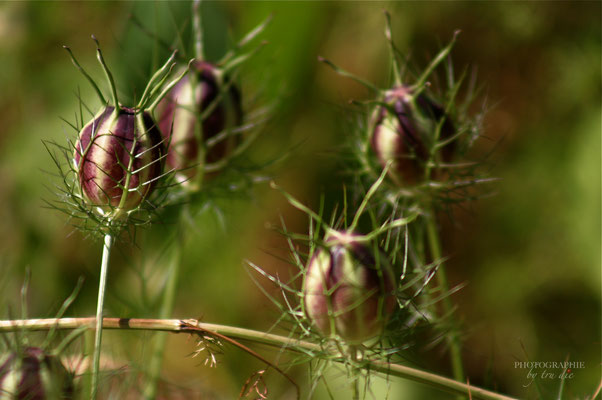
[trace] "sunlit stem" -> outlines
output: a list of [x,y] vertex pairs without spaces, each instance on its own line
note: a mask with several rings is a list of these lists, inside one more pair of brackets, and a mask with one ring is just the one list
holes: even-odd
[[[105,329],[126,330],[159,331],[187,333],[217,333],[232,338],[250,341],[258,345],[263,344],[285,351],[310,355],[315,358],[324,358],[340,364],[348,360],[335,350],[326,349],[319,344],[297,339],[293,337],[279,335],[232,326],[200,322],[192,319],[171,319],[165,320],[125,318],[105,318],[103,325]],[[388,377],[394,376],[418,382],[449,393],[469,395],[472,399],[489,400],[517,400],[514,398],[442,376],[408,366],[393,363],[383,360],[362,359],[363,368],[372,371],[384,374]],[[94,323],[94,318],[53,318],[49,319],[19,320],[10,320],[0,321],[0,332],[12,332],[16,330],[25,328],[30,331],[48,330],[54,327],[61,330],[70,329],[76,329],[83,326],[89,326]]]
[[357,363],[357,352],[358,350],[356,346],[349,346],[349,353],[353,371],[351,378],[352,378],[351,384],[352,392],[352,400],[360,400],[359,381],[359,372],[356,365]]
[[71,50],[68,46],[63,46],[63,47],[69,54],[73,63],[80,72],[82,73],[92,86],[100,100],[103,105],[105,105],[106,101],[99,88],[91,77],[81,66],[74,56]]
[[[461,351],[461,347],[458,334],[458,329],[454,322],[447,336],[450,350],[450,356],[453,375],[455,380],[461,382],[465,380],[464,375]],[[437,229],[436,217],[434,209],[432,209],[426,219],[427,238],[432,260],[436,262],[441,260],[443,261],[439,236]],[[444,315],[450,315],[453,310],[453,305],[449,296],[444,295],[450,291],[443,262],[441,261],[436,274],[440,291],[444,294],[442,301]]]
[[106,283],[108,272],[109,260],[113,238],[110,234],[106,234],[104,238],[103,252],[102,255],[100,280],[98,294],[97,308],[95,326],[95,341],[92,368],[92,374],[91,393],[90,398],[93,400],[97,398],[99,379],[99,372],[101,349],[102,336],[103,318],[103,312]]
[[110,87],[113,102],[114,106],[113,117],[117,117],[120,112],[120,108],[118,100],[116,85],[112,75],[105,61],[101,51],[99,43],[96,37],[93,34],[92,37],[97,46],[97,58],[100,63],[102,67]]
[[268,42],[263,42],[253,49],[253,50],[234,58],[229,59],[228,63],[224,64],[222,71],[224,74],[229,73],[234,70],[249,59],[257,54]]
[[147,109],[148,111],[152,113],[159,103],[176,84],[189,72],[191,65],[195,60],[191,59],[188,64],[186,69],[171,82],[165,87],[153,102]]
[[[177,284],[179,277],[179,273],[181,257],[181,246],[179,240],[174,239],[171,244],[171,248],[169,254],[169,264],[167,274],[167,280],[159,313],[159,318],[166,319],[170,317],[173,311],[177,288]],[[143,392],[144,399],[152,400],[156,398],[157,394],[158,383],[160,376],[167,338],[167,333],[162,332],[158,332],[155,337],[151,358],[147,374],[148,379]]]
[[415,212],[404,218],[399,218],[391,222],[387,222],[378,228],[374,230],[368,234],[360,236],[355,238],[356,241],[362,241],[369,242],[373,240],[378,236],[386,232],[394,229],[399,227],[406,226],[417,218],[419,214]]
[[172,54],[163,66],[152,76],[147,85],[145,89],[137,107],[139,109],[143,109],[146,104],[149,101],[152,94],[151,91],[155,86],[157,82],[169,74],[173,68],[174,65],[172,64],[175,58],[177,50],[172,53]]
[[[79,277],[77,285],[71,294],[63,303],[56,316],[57,318],[61,318],[77,297],[83,285],[84,279],[83,277]],[[41,348],[48,348],[53,341],[56,333],[56,329],[51,329],[48,333]],[[61,345],[54,348],[55,354],[60,354]]]
[[413,87],[414,91],[414,96],[418,96],[423,89],[427,80],[430,75],[439,64],[447,57],[455,43],[460,30],[456,30],[453,35],[452,39],[448,45],[442,50],[437,55],[433,61],[429,64]]
[[[85,330],[83,334],[83,354],[89,361],[92,356],[94,352],[94,339],[95,333],[94,328],[96,321],[95,317],[88,318],[91,322],[87,325],[88,329]],[[85,395],[91,393],[92,387],[92,373],[90,373],[92,368],[92,364],[88,362],[88,373],[83,374],[82,378],[81,387],[81,393]],[[103,319],[103,326],[106,330],[106,319]],[[77,327],[73,329],[77,329]]]
[[29,289],[29,285],[31,277],[31,270],[29,266],[26,269],[24,282],[21,288],[21,315],[23,319],[24,319],[28,318],[27,295]]
[[401,69],[397,57],[395,45],[393,41],[392,35],[391,20],[391,16],[389,12],[385,10],[384,12],[386,20],[385,35],[389,44],[390,54],[391,60],[392,58],[393,68],[394,86],[401,86],[402,84],[400,73]]
[[238,50],[245,46],[261,33],[272,20],[272,15],[269,15],[263,22],[251,31],[240,40],[235,47],[235,48],[227,52],[224,56],[218,63],[220,65],[224,65],[228,63],[231,58],[235,56]]
[[263,22],[254,29],[251,31],[240,40],[236,47],[240,48],[244,46],[254,39],[257,36],[269,25],[273,18],[273,14],[270,14]]
[[382,183],[385,178],[387,173],[391,166],[392,162],[391,161],[387,163],[380,176],[370,188],[367,193],[362,202],[358,208],[355,214],[352,222],[347,231],[352,231],[356,228],[360,218],[369,202],[371,198],[376,192]]
[[195,58],[200,61],[200,60],[204,60],[204,55],[203,38],[201,18],[201,0],[194,0],[192,5],[193,21],[193,25],[195,45],[194,47],[195,53]]
[[[176,63],[172,63],[169,67],[169,69],[167,73],[152,89],[149,95],[147,100],[144,102],[145,103],[138,108],[142,109],[146,109],[147,105],[155,96],[161,89],[167,80],[171,75],[173,69],[176,65]],[[159,96],[159,101],[163,99],[163,98],[167,93],[166,91],[160,98]]]
[[321,217],[312,210],[288,193],[282,188],[272,181],[269,186],[273,189],[278,189],[285,197],[289,203],[294,207],[305,213],[315,220],[321,225],[322,225],[325,230],[327,234],[334,233],[334,230],[328,227],[323,221]]
[[340,75],[347,77],[378,93],[382,90],[378,88],[369,82],[360,78],[349,72],[339,67],[329,60],[319,56],[318,59],[319,61],[324,63],[331,67],[334,71]]
[[213,100],[209,106],[203,109],[201,105],[202,93],[200,75],[192,72],[189,76],[190,89],[188,103],[194,106],[190,111],[197,120],[197,123],[194,124],[193,132],[195,139],[199,145],[196,157],[197,172],[194,177],[190,181],[190,187],[192,191],[196,191],[200,189],[205,176],[204,171],[204,162],[207,149],[205,140],[203,140],[204,134],[204,122],[208,116],[213,110],[221,99],[222,92],[218,93],[217,98]]
[[[124,212],[130,190],[130,182],[134,173],[134,163],[136,158],[136,154],[134,154],[139,139],[137,134],[135,135],[131,147],[131,151],[129,155],[128,165],[125,170],[125,177],[123,185],[122,193],[118,207],[113,210],[113,218],[117,218],[123,212]],[[144,118],[142,113],[137,113],[135,117],[137,121],[137,125],[141,127],[145,126],[144,122]],[[140,134],[145,135],[146,131]]]

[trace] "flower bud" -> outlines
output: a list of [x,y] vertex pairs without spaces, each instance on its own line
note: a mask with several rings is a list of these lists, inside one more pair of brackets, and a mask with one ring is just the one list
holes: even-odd
[[164,153],[161,135],[149,113],[135,111],[134,109],[121,107],[116,114],[114,106],[107,106],[96,115],[81,131],[75,149],[74,162],[79,176],[79,180],[84,197],[92,204],[108,211],[113,209],[132,210],[141,204],[143,200],[149,196],[162,172],[162,157]]
[[[390,174],[398,184],[415,184],[424,178],[425,164],[430,158],[430,149],[434,144],[437,125],[445,115],[438,139],[442,140],[451,137],[455,131],[453,124],[445,114],[443,108],[421,93],[413,99],[412,89],[407,86],[399,86],[388,91],[384,98],[384,102],[388,103],[392,110],[384,106],[379,107],[375,113],[371,135],[371,144],[372,148],[383,167],[391,162]],[[442,148],[442,157],[444,161],[449,161],[453,154],[453,144],[451,143]]]
[[324,336],[336,334],[349,343],[361,343],[382,333],[386,323],[395,308],[396,279],[391,266],[383,253],[376,260],[371,249],[357,240],[357,236],[346,232],[336,232],[326,238],[326,247],[317,250],[309,262],[304,279],[304,305],[306,315]]
[[[228,121],[233,120],[235,125],[239,125],[242,121],[242,113],[240,96],[238,90],[232,85],[227,93],[222,93],[223,78],[222,73],[218,68],[207,62],[197,61],[192,66],[191,73],[196,73],[196,82],[192,82],[188,75],[179,82],[158,105],[156,114],[160,129],[165,138],[165,142],[169,144],[167,159],[168,166],[184,173],[191,178],[195,174],[196,166],[219,161],[237,144],[232,136],[218,142],[208,150],[204,160],[199,158],[200,146],[196,131],[200,116],[203,115],[201,136],[204,143],[222,132],[228,127]],[[231,113],[234,118],[229,118]]]
[[58,358],[45,354],[41,348],[29,347],[23,350],[22,354],[12,353],[4,357],[0,362],[0,399],[8,398],[35,400],[58,399],[71,399],[73,395],[73,384],[71,376],[63,366]]

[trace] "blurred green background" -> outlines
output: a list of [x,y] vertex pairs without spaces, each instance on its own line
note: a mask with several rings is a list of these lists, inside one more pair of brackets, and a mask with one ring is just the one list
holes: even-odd
[[[320,192],[339,196],[340,178],[331,153],[350,135],[344,129],[349,99],[368,99],[369,91],[316,61],[318,54],[384,88],[389,70],[382,9],[392,12],[394,40],[418,68],[425,65],[458,28],[463,30],[451,55],[456,69],[477,66],[481,102],[487,100],[484,137],[476,143],[476,153],[493,152],[487,162],[491,175],[502,179],[494,186],[495,196],[468,204],[444,224],[444,252],[451,256],[447,270],[451,283],[468,285],[452,297],[463,325],[464,359],[469,382],[522,398],[539,398],[533,384],[526,387],[528,369],[515,368],[515,361],[580,361],[586,363],[565,386],[565,399],[591,397],[599,383],[601,354],[601,259],[601,154],[601,2],[233,2],[203,2],[203,20],[208,60],[217,60],[231,44],[273,12],[274,20],[261,37],[268,44],[242,68],[241,84],[246,99],[256,95],[264,104],[279,99],[270,122],[248,157],[259,161],[295,149],[273,174],[281,185],[308,204],[317,205]],[[168,53],[129,20],[131,13],[160,38],[174,43],[176,29],[190,25],[190,3],[149,2],[5,2],[0,5],[0,251],[0,303],[3,317],[19,314],[19,293],[28,267],[32,273],[28,299],[30,317],[52,317],[82,275],[86,282],[68,316],[93,316],[95,307],[101,244],[70,228],[64,215],[44,207],[44,199],[53,199],[54,167],[41,140],[63,142],[76,134],[60,117],[71,120],[78,109],[78,86],[86,103],[95,104],[92,89],[72,65],[61,45],[69,45],[89,72],[106,89],[89,34],[98,36],[125,103],[141,91],[153,68]],[[287,256],[282,238],[264,226],[284,215],[290,230],[305,232],[305,217],[291,210],[282,197],[262,184],[247,198],[218,197],[211,203],[223,211],[223,224],[210,207],[189,222],[183,257],[183,266],[174,316],[267,330],[279,315],[251,280],[242,260],[248,259],[271,271],[284,271],[286,265],[272,254]],[[151,299],[164,282],[161,226],[140,233],[135,246],[123,244],[113,253],[108,286],[107,315],[125,317],[154,317],[158,308],[141,293],[141,278]],[[177,334],[169,338],[163,376],[170,385],[190,388],[193,398],[235,398],[249,375],[262,367],[260,361],[229,347],[213,370],[190,356],[195,342]],[[145,360],[150,334],[108,332],[105,340],[117,366],[128,365],[134,372]],[[424,386],[397,379],[373,379],[373,398],[451,398]],[[417,349],[417,367],[450,376],[444,349]],[[279,376],[269,376],[271,398],[292,398],[291,388]],[[347,399],[345,373],[333,371],[330,386]],[[544,398],[554,398],[560,380],[542,381]],[[308,387],[302,368],[293,371],[302,386]],[[259,346],[255,349],[271,357],[276,354]],[[327,398],[320,386],[314,398]]]

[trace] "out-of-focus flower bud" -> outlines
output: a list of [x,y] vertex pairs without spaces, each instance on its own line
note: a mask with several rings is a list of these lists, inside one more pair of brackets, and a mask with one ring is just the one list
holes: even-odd
[[161,135],[149,113],[121,107],[116,114],[114,106],[107,106],[96,115],[81,131],[75,149],[74,161],[83,194],[90,203],[107,211],[118,209],[128,211],[137,207],[148,197],[162,172],[162,161],[164,150]]
[[[430,150],[434,144],[437,125],[443,118],[443,123],[438,137],[439,141],[449,138],[454,134],[455,129],[450,119],[446,117],[443,108],[422,94],[414,96],[409,86],[399,86],[388,91],[383,99],[390,107],[381,106],[376,110],[373,120],[371,131],[371,146],[380,162],[384,166],[391,162],[390,174],[399,185],[415,184],[424,178],[425,165],[430,156]],[[453,155],[453,142],[448,144],[441,149],[442,161],[450,161]]]
[[325,248],[318,249],[309,262],[304,280],[304,301],[305,313],[322,334],[326,336],[336,334],[349,343],[360,343],[379,335],[383,332],[385,325],[396,306],[396,279],[391,266],[385,255],[381,253],[376,258],[370,248],[357,240],[357,236],[346,232],[335,232],[326,238]]
[[41,348],[29,347],[23,350],[22,354],[12,353],[0,359],[0,399],[26,399],[30,400],[69,399],[73,398],[73,385],[72,378],[58,358],[45,354]]
[[[195,176],[197,166],[218,161],[231,151],[236,144],[233,134],[225,138],[208,149],[204,159],[199,159],[201,147],[206,141],[231,128],[242,123],[242,112],[240,94],[233,84],[228,90],[223,90],[224,78],[222,71],[208,62],[196,61],[191,67],[191,73],[196,75],[193,81],[188,74],[178,83],[158,105],[156,112],[160,129],[165,138],[165,142],[169,144],[167,159],[167,165],[171,168],[182,172],[189,177]],[[197,131],[198,124],[202,117],[201,131]]]

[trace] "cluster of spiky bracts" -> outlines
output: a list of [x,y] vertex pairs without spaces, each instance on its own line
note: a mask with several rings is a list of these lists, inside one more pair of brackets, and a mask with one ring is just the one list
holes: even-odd
[[[105,106],[81,129],[75,148],[73,162],[77,175],[82,198],[108,221],[115,221],[144,206],[162,177],[175,174],[181,184],[202,174],[206,163],[215,162],[224,157],[232,150],[236,143],[225,131],[242,122],[242,113],[239,94],[234,86],[230,86],[228,92],[224,93],[223,73],[215,66],[205,61],[192,60],[169,85],[163,86],[176,64],[172,62],[174,55],[151,79],[140,102],[134,107],[125,107],[119,103],[112,77],[98,47],[98,57],[107,75],[112,92],[112,102],[106,102],[96,85],[96,89]],[[207,152],[206,141],[222,134],[226,136]],[[74,64],[81,69],[74,57]]]
[[[426,70],[414,85],[402,82],[397,70],[392,85],[385,89],[376,89],[377,97],[369,102],[370,108],[362,136],[363,165],[374,165],[376,173],[369,176],[371,187],[358,209],[352,225],[344,230],[325,226],[323,239],[309,238],[313,246],[310,257],[303,266],[303,288],[300,294],[300,306],[309,325],[305,326],[327,340],[334,339],[354,348],[385,334],[388,323],[399,309],[402,276],[391,252],[383,251],[379,233],[390,232],[407,224],[432,204],[434,197],[424,196],[417,188],[440,177],[441,165],[452,163],[456,151],[457,123],[451,110],[437,101],[427,90],[426,77],[450,51],[451,43]],[[237,136],[229,134],[231,129],[242,124],[243,116],[239,92],[218,66],[199,59],[190,61],[169,84],[165,84],[176,64],[173,57],[153,75],[138,104],[132,108],[119,104],[113,79],[98,48],[98,56],[112,90],[112,101],[106,101],[96,86],[103,107],[80,131],[73,156],[73,163],[82,199],[108,222],[123,219],[148,203],[160,180],[169,175],[174,176],[179,186],[188,190],[198,190],[207,166],[223,159],[238,146]],[[427,203],[427,207],[416,207],[417,211],[405,204],[382,219],[373,218],[373,232],[361,232],[358,226],[359,217],[367,207],[373,210],[383,205],[368,204],[386,179],[388,192],[380,198],[396,198],[398,192],[410,193],[412,201]],[[309,212],[317,222],[322,220]]]
[[91,399],[97,396],[102,334],[102,315],[107,272],[112,244],[125,231],[132,234],[136,227],[153,222],[163,208],[176,204],[181,205],[199,200],[203,182],[232,165],[256,135],[244,135],[246,131],[257,126],[252,120],[242,127],[243,119],[242,103],[240,93],[233,80],[240,66],[250,55],[245,46],[261,32],[268,20],[246,35],[237,46],[214,63],[205,61],[202,49],[199,2],[193,4],[195,23],[195,58],[181,65],[176,50],[164,64],[153,73],[136,105],[123,105],[118,98],[118,93],[113,76],[105,61],[97,39],[92,36],[96,46],[96,55],[108,82],[110,97],[106,99],[99,87],[79,63],[70,49],[64,45],[73,63],[93,87],[100,102],[100,108],[86,122],[82,109],[91,109],[82,102],[74,124],[69,123],[79,134],[68,146],[54,145],[64,157],[59,159],[50,151],[64,185],[59,187],[61,210],[68,214],[79,229],[104,237],[104,242],[96,320],[95,346],[91,366]]
[[[359,78],[353,78],[377,92],[376,98],[368,102],[367,122],[361,125],[363,130],[359,135],[360,144],[353,151],[362,161],[358,163],[364,170],[367,165],[374,169],[367,176],[374,189],[380,193],[379,201],[370,207],[377,208],[386,203],[392,210],[390,214],[383,213],[385,220],[375,222],[374,230],[379,230],[411,212],[408,203],[422,212],[431,213],[436,194],[419,189],[438,179],[445,179],[445,166],[451,165],[456,154],[458,130],[453,115],[429,93],[426,78],[448,54],[455,40],[455,35],[450,45],[443,49],[416,84],[409,84],[402,82],[399,72],[394,70],[394,85],[385,89],[379,89]],[[383,242],[370,233],[363,234],[354,230],[340,231],[331,229],[326,231],[325,236],[305,266],[302,296],[304,314],[322,337],[340,340],[349,345],[357,345],[384,334],[387,323],[399,308],[400,281],[390,260],[394,255],[380,249]],[[353,76],[337,67],[328,60],[320,59],[345,76]],[[411,201],[403,204],[397,203],[400,192]],[[390,38],[390,25],[387,25],[388,37],[394,59],[395,47]],[[369,235],[375,239],[368,241],[364,239]],[[400,68],[395,60],[394,69]],[[362,175],[357,171],[351,171],[355,175]],[[429,274],[421,267],[425,277]]]

